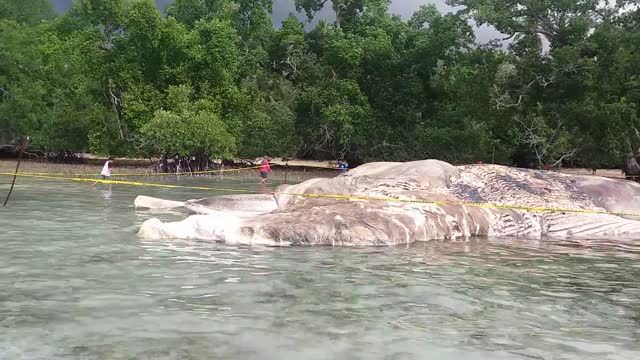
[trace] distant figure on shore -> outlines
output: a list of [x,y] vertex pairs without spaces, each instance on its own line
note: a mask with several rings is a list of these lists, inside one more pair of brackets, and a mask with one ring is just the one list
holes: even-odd
[[269,161],[269,157],[265,155],[262,161],[260,168],[260,175],[262,178],[260,182],[261,184],[265,182],[268,176],[268,173],[272,171],[270,167]]
[[348,163],[345,161],[340,161],[339,164],[339,173],[341,174],[345,174],[347,171],[348,167]]
[[549,163],[545,163],[543,167],[545,171],[546,169],[547,171],[551,170],[551,165]]
[[110,157],[105,163],[101,172],[101,176],[103,180],[109,180],[111,176],[112,166],[113,158]]

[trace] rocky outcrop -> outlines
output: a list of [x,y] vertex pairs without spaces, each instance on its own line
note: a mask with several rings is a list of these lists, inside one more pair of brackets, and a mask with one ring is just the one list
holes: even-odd
[[640,235],[640,223],[633,214],[624,217],[605,213],[609,211],[640,212],[640,184],[591,176],[574,176],[548,171],[527,170],[494,165],[472,165],[455,167],[437,159],[404,163],[368,163],[332,179],[313,179],[297,185],[284,185],[277,188],[274,196],[257,195],[226,196],[185,202],[185,206],[198,214],[176,223],[163,223],[156,219],[145,221],[138,234],[144,239],[185,238],[252,244],[362,246],[395,245],[435,239],[455,239],[473,236],[572,237]]

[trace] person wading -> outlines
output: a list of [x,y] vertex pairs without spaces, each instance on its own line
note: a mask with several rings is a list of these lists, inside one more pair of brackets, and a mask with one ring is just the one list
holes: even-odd
[[[100,174],[103,181],[104,180],[110,180],[111,176],[111,172],[113,169],[112,167],[113,159],[111,156],[105,163]],[[94,189],[99,181],[97,181],[93,183],[91,187]],[[111,182],[108,182],[109,186],[109,191],[111,191]]]
[[111,176],[112,166],[113,158],[110,157],[105,163],[101,172],[101,176],[103,180],[109,180]]
[[260,182],[261,184],[265,182],[268,176],[268,173],[272,171],[270,167],[269,160],[268,156],[264,156],[259,171],[260,171],[260,175],[262,178]]

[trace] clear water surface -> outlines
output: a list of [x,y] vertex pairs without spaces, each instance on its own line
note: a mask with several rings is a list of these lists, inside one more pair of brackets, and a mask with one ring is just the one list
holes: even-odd
[[[140,241],[135,235],[142,222],[154,214],[135,211],[132,204],[137,194],[180,200],[216,195],[196,190],[149,188],[114,185],[110,193],[103,184],[92,190],[90,184],[20,178],[7,208],[0,208],[0,359],[357,359],[640,359],[640,242],[600,239],[582,242],[481,239],[467,242],[434,242],[395,248],[264,248],[179,240],[155,242]],[[220,182],[212,179],[183,180],[179,183],[264,191],[254,181],[244,182],[228,178]],[[5,196],[10,178],[0,178],[0,198]],[[155,214],[164,220],[182,219],[184,214]]]

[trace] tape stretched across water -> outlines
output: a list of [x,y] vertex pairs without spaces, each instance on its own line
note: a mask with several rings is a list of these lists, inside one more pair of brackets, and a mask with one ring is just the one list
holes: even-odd
[[[112,180],[96,179],[72,177],[51,176],[45,175],[37,175],[18,173],[17,176],[44,179],[66,180],[70,181],[81,182],[124,185],[137,186],[153,187],[175,189],[186,189],[212,191],[246,193],[251,191],[243,189],[217,188],[213,187],[195,186],[179,185],[163,184],[140,182],[117,180]],[[13,173],[1,172],[0,176],[13,176]]]
[[509,205],[505,205],[485,203],[460,202],[440,201],[417,200],[392,198],[351,195],[327,194],[293,193],[277,192],[274,195],[280,195],[297,196],[313,198],[324,198],[350,200],[375,201],[380,201],[402,203],[425,204],[440,206],[465,206],[469,207],[493,209],[514,210],[537,212],[568,213],[597,214],[621,216],[627,216],[640,217],[640,213],[622,212],[611,212],[604,210],[582,209],[572,209],[556,208],[536,207]]
[[[204,174],[215,174],[223,172],[237,172],[247,170],[254,170],[260,168],[260,166],[253,166],[255,167],[250,167],[235,169],[223,169],[217,170],[197,171],[191,172],[171,173],[167,172],[157,173],[141,173],[137,174],[133,173],[121,173],[113,174],[120,177],[141,176],[141,177],[150,176],[165,176],[163,175],[172,176],[197,175]],[[59,173],[45,173],[23,172],[19,172],[18,175],[31,176],[70,176],[74,177],[93,176],[101,176],[101,174],[77,173],[79,174]]]
[[[571,209],[536,207],[482,203],[460,202],[438,201],[418,200],[352,195],[328,194],[298,193],[274,192],[273,195],[281,195],[314,198],[322,198],[342,200],[375,201],[416,204],[423,204],[441,206],[461,206],[492,209],[513,210],[536,212],[566,213],[583,214],[596,214],[622,216],[640,217],[640,213],[624,212],[611,212],[604,210],[582,209]],[[235,189],[197,186],[175,185],[115,180],[90,179],[84,178],[22,174],[18,173],[18,176],[46,179],[66,180],[70,181],[125,185],[134,186],[198,190],[257,194],[261,192],[254,192],[244,189]],[[0,172],[0,176],[13,176],[13,173],[5,172]]]
[[[139,177],[156,176],[180,176],[197,175],[216,174],[228,172],[237,172],[249,170],[257,170],[262,166],[253,166],[250,167],[231,169],[206,170],[202,171],[184,172],[171,172],[149,173],[121,173],[113,174],[119,177],[131,177],[135,176]],[[30,172],[19,172],[18,175],[31,176],[69,176],[76,177],[97,176],[101,176],[101,174],[78,173],[79,174],[59,173],[50,173],[42,172],[44,173]],[[334,167],[312,166],[310,168],[316,169],[341,170],[338,168]],[[273,164],[270,167],[284,167],[287,165]]]

